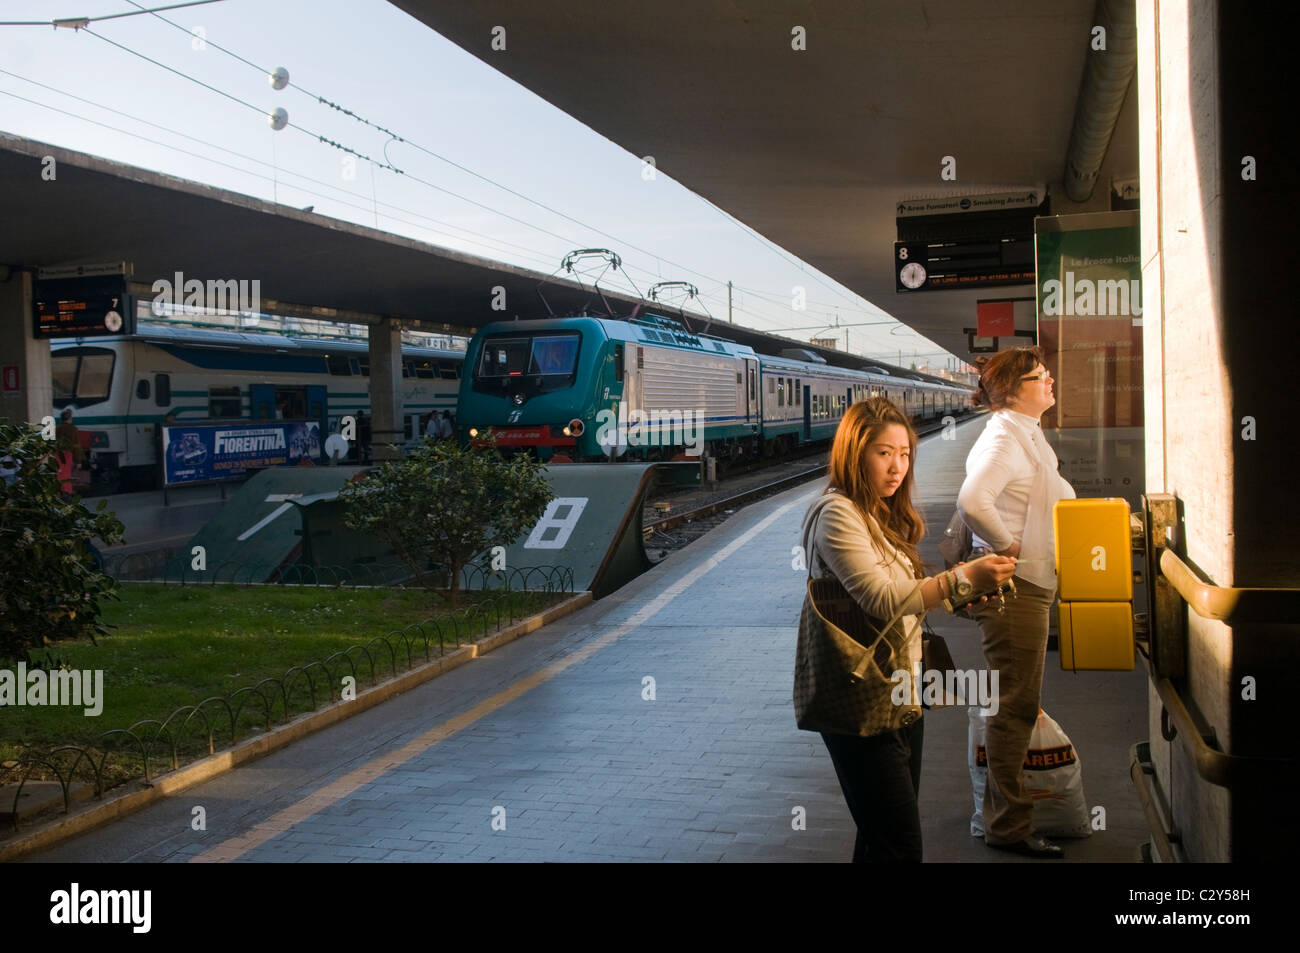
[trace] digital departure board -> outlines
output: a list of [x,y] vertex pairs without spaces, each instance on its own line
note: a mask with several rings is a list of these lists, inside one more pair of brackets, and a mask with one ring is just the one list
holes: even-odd
[[993,238],[982,240],[896,242],[894,248],[896,291],[900,293],[945,289],[1030,284],[1035,280],[1032,239]]
[[135,328],[135,302],[127,290],[127,281],[124,275],[101,276],[37,281],[33,290],[34,336],[41,338],[93,337],[132,334]]

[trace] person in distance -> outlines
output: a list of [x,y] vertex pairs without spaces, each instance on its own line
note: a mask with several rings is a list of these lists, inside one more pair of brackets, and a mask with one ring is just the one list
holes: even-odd
[[[828,501],[815,500],[804,519],[804,538],[809,541],[808,563],[814,579],[830,572],[868,616],[884,625],[902,607],[911,672],[920,673],[922,636],[919,615],[953,596],[953,573],[925,577],[917,548],[925,528],[911,501],[917,438],[906,415],[887,399],[878,397],[852,404],[839,424],[830,455]],[[921,862],[922,842],[918,804],[924,717],[905,727],[873,736],[821,732],[857,830],[853,862]],[[991,554],[963,565],[966,576],[978,592],[993,591],[1013,575],[1015,559]],[[912,703],[919,704],[918,678],[911,680]]]
[[1037,835],[1033,828],[1033,803],[1022,784],[1022,767],[1039,709],[1051,605],[1058,587],[1054,565],[1053,510],[1056,500],[1075,498],[1074,490],[1058,472],[1058,461],[1041,430],[1041,415],[1054,404],[1053,381],[1044,364],[1043,350],[1035,346],[1002,350],[983,363],[976,399],[994,410],[967,458],[965,479],[958,496],[958,509],[971,530],[976,551],[995,552],[1018,558],[1015,573],[1017,593],[1001,613],[987,604],[972,611],[982,630],[983,649],[989,666],[999,671],[999,709],[987,722],[986,745],[988,776],[983,807],[986,845],[1034,857],[1062,858],[1063,849]]

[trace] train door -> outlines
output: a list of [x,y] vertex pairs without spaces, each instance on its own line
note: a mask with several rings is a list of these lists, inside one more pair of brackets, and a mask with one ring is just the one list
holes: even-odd
[[761,410],[759,400],[759,382],[757,360],[745,358],[747,387],[745,400],[746,414],[746,421],[751,425],[751,432],[757,432]]
[[806,442],[811,440],[811,387],[808,385],[804,385],[802,394],[803,408],[803,440]]
[[307,385],[306,390],[306,400],[307,404],[306,419],[320,423],[322,435],[328,433],[327,406],[327,387],[323,385]]
[[275,386],[268,384],[251,384],[250,389],[250,401],[251,419],[256,420],[267,420],[274,419],[276,415]]

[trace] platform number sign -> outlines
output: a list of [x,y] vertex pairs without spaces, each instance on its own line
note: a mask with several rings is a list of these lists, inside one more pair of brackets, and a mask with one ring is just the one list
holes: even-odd
[[578,522],[588,501],[587,497],[557,497],[551,501],[524,544],[524,549],[563,549]]

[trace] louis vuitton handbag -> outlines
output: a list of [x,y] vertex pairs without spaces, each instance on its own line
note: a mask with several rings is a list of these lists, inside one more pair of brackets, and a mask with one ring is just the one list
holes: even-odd
[[894,671],[911,671],[901,610],[884,627],[867,615],[833,575],[813,579],[810,572],[797,641],[793,693],[797,727],[801,729],[869,737],[911,725],[921,717],[920,705],[894,703]]

